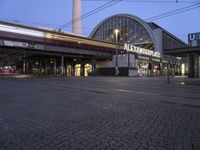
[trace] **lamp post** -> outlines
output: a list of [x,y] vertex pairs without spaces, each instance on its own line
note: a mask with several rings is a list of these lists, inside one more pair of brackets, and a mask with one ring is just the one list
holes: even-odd
[[116,48],[116,54],[115,52],[116,58],[115,71],[115,76],[118,76],[119,72],[118,67],[118,51],[117,47],[118,43],[118,39],[119,29],[115,29],[114,32],[115,32],[115,36]]

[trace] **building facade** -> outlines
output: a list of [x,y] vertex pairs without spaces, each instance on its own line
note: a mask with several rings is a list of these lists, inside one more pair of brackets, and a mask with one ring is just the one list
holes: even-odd
[[189,76],[190,77],[200,78],[200,37],[200,32],[196,32],[198,33],[192,33],[188,35],[188,43],[191,48],[198,48],[199,50],[199,51],[192,51],[187,54],[188,56],[188,57],[189,73],[190,71]]
[[[97,25],[90,35],[90,37],[95,39],[112,42],[116,42],[116,49],[123,47],[127,44],[140,48],[139,52],[135,51],[128,51],[124,48],[125,52],[122,54],[113,55],[113,59],[108,61],[98,62],[97,65],[97,73],[105,75],[113,74],[113,70],[117,67],[120,75],[136,76],[141,75],[147,76],[148,75],[166,75],[168,69],[175,74],[181,74],[181,64],[180,59],[177,59],[177,57],[166,55],[163,52],[164,49],[174,48],[178,48],[187,47],[187,44],[182,41],[159,26],[152,22],[148,23],[136,16],[128,14],[119,14],[107,18]],[[159,53],[159,57],[157,57],[140,52],[144,50],[143,49]],[[116,36],[115,31],[116,29],[120,31]],[[183,70],[187,70],[186,68]]]
[[100,41],[82,36],[74,34],[65,33],[57,31],[50,30],[31,27],[12,23],[4,22],[0,22],[0,75],[26,74],[43,75],[53,75],[76,76],[90,76],[96,74],[95,68],[96,61],[101,60],[110,59],[112,56],[113,50],[116,46],[112,43],[109,43],[104,41]]
[[116,75],[123,76],[140,76],[165,75],[169,72],[175,75],[185,74],[187,71],[187,65],[185,65],[179,57],[164,54],[164,49],[179,49],[187,46],[184,42],[154,23],[148,23],[136,16],[125,14],[119,14],[107,18],[97,25],[95,29],[92,32],[89,38],[74,34],[70,34],[51,30],[37,28],[16,24],[4,22],[0,22],[0,74],[8,73],[19,73],[45,75],[56,75],[79,76],[102,75],[108,75],[112,76]]

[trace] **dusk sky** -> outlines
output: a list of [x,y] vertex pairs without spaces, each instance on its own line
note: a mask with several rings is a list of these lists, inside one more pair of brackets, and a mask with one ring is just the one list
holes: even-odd
[[[0,20],[4,21],[15,22],[20,24],[24,24],[38,27],[39,26],[47,27],[51,28],[55,28],[59,26],[72,20],[72,0],[0,0]],[[155,16],[174,10],[200,3],[200,0],[178,0],[178,4],[175,0],[141,0],[139,3],[139,0],[122,0],[122,1],[91,16],[83,20],[83,33],[85,36],[89,35],[94,27],[104,19],[112,15],[122,13],[126,13],[135,15],[145,20],[148,18]],[[178,14],[159,19],[153,21],[166,30],[175,35],[186,42],[188,33],[200,32],[200,5],[196,5],[193,10],[183,12]],[[82,0],[82,14],[89,12],[102,5],[109,2],[108,0],[103,1],[101,0]],[[63,30],[71,33],[71,26],[69,26]]]

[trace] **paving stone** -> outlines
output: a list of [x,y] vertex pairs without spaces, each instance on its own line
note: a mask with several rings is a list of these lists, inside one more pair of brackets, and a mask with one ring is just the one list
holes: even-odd
[[[183,98],[189,95],[195,98],[200,95],[199,91],[200,87],[195,87],[191,85],[182,87],[176,84],[166,85],[162,79],[156,78],[145,79],[139,78],[83,78],[79,79],[75,78],[61,78],[38,78],[5,80],[0,78],[0,146],[0,150],[27,149],[27,150],[34,149],[54,150],[61,149],[85,149],[83,150],[106,149],[111,150],[116,149],[123,150],[127,149],[136,150],[200,150],[200,109],[181,104],[182,102],[187,103],[193,103],[193,105],[198,105],[199,101],[193,101],[189,98]],[[116,89],[124,89],[131,92],[123,92]],[[165,103],[169,100],[179,104]]]

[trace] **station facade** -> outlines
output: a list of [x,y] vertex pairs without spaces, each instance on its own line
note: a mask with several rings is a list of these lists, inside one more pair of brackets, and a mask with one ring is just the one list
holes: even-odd
[[0,22],[0,73],[5,75],[6,74],[22,74],[51,75],[81,76],[88,76],[95,75],[96,61],[100,60],[111,59],[114,46],[113,43],[105,42],[100,41],[81,36],[54,31],[36,28],[5,22]]
[[[119,60],[118,64],[119,72],[122,75],[135,76],[142,75],[140,76],[157,75],[166,75],[168,70],[175,75],[185,75],[187,72],[187,68],[185,60],[175,56],[165,55],[163,51],[166,49],[170,49],[187,47],[187,44],[182,41],[178,38],[168,32],[156,24],[152,22],[148,23],[136,16],[128,14],[119,14],[107,18],[97,25],[95,29],[91,33],[90,37],[96,39],[116,43],[120,48],[120,46],[124,47],[125,53],[123,54],[118,54],[118,59],[116,59],[116,55],[113,55],[112,61],[102,62],[97,63],[97,72],[104,75],[112,74],[114,66],[116,66],[116,61]],[[144,53],[141,51],[147,51],[154,52],[160,55],[151,55],[148,53]],[[134,51],[126,47],[131,45],[133,47],[137,47],[138,50]],[[115,30],[117,29],[119,33],[116,36]]]
[[200,32],[196,33],[192,33],[188,35],[188,43],[191,49],[187,54],[188,58],[189,72],[188,76],[192,78],[194,77],[195,78],[200,78]]
[[6,22],[0,22],[0,73],[21,73],[43,75],[55,75],[78,76],[105,75],[114,76],[114,75],[125,76],[132,76],[167,75],[168,70],[175,75],[184,75],[187,73],[188,67],[184,59],[176,56],[165,54],[163,50],[168,49],[186,48],[188,45],[153,22],[149,23],[135,16],[127,14],[118,14],[105,19],[95,27],[89,38],[78,35],[49,30],[30,27]]

